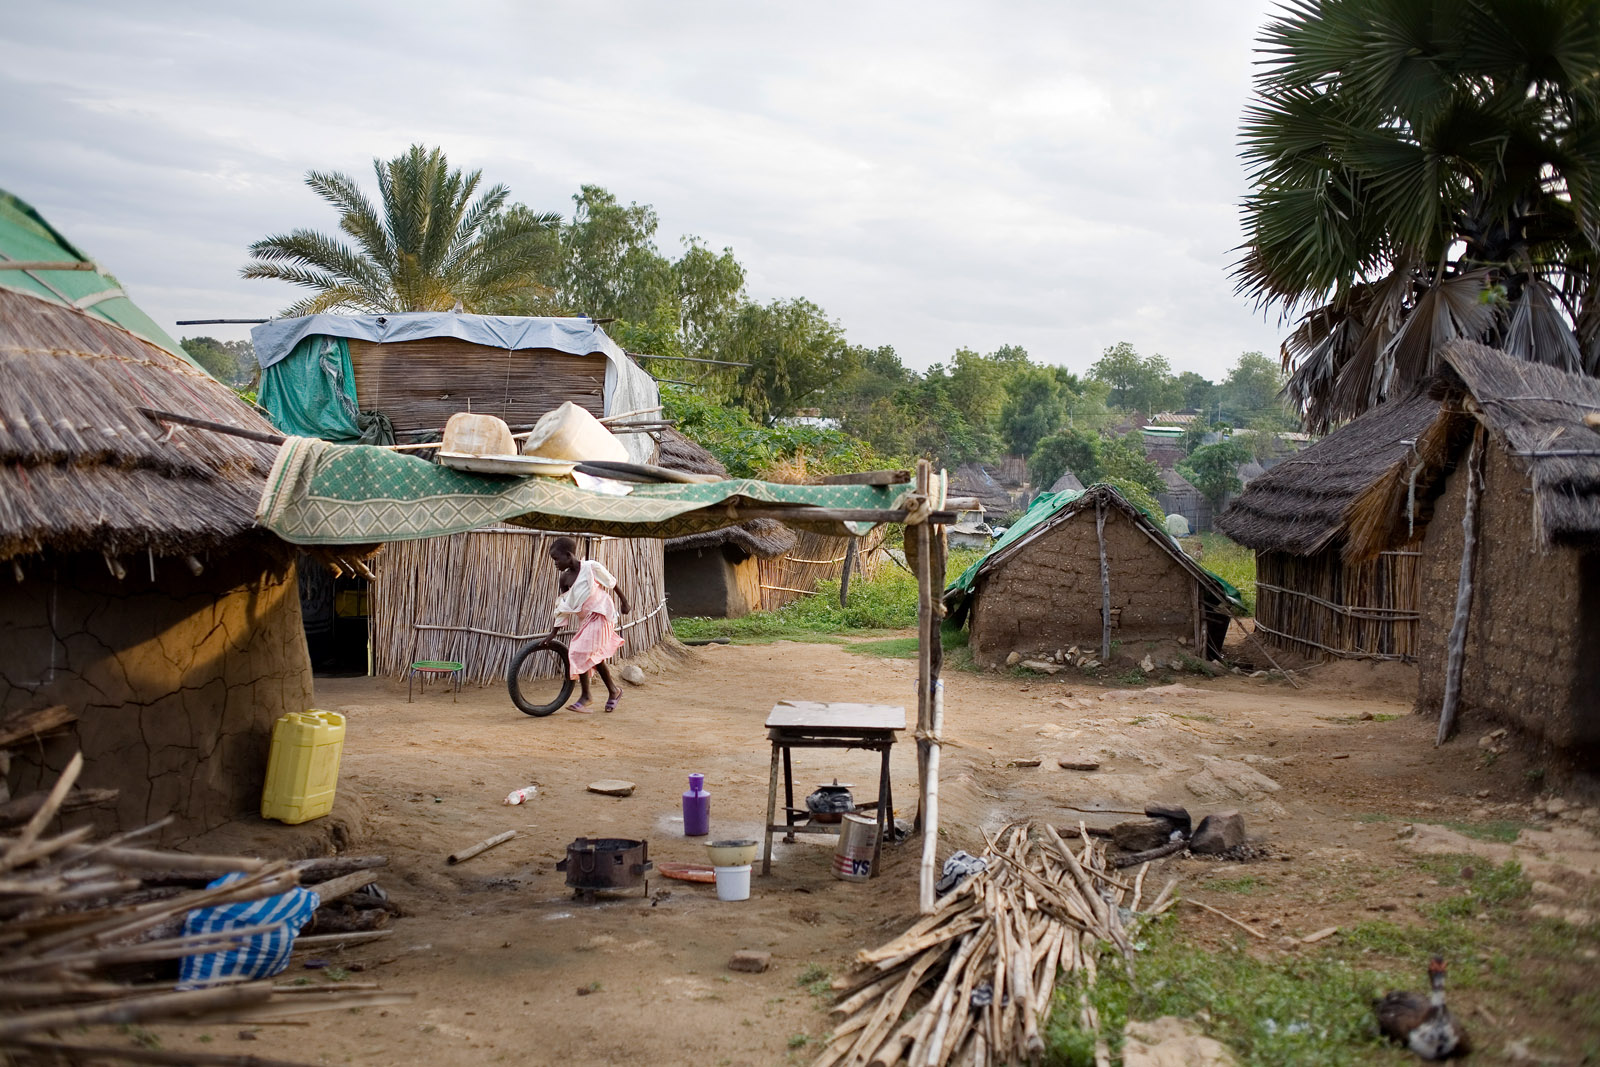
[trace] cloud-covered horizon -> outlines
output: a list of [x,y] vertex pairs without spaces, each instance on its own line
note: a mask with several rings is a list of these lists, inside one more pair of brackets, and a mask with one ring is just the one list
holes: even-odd
[[135,300],[173,333],[244,336],[242,327],[176,328],[175,319],[269,316],[297,296],[289,285],[239,278],[251,240],[300,226],[335,232],[335,215],[302,184],[307,169],[344,170],[372,189],[371,161],[425,142],[535,208],[570,214],[578,186],[591,183],[657,209],[661,249],[674,255],[683,235],[735,250],[753,300],[806,297],[842,323],[853,343],[892,346],[919,370],[963,347],[988,352],[1006,343],[1079,371],[1120,340],[1217,379],[1243,350],[1275,351],[1284,330],[1233,293],[1229,275],[1246,181],[1235,147],[1265,1],[1113,6],[1066,3],[871,5],[600,2],[550,5],[280,4],[249,9],[175,2],[120,6],[93,1],[13,11],[0,35],[0,84],[8,100],[0,186],[26,199],[123,282]]

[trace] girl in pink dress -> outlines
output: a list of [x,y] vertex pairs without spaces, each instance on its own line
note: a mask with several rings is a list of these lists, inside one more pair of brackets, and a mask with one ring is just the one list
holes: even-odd
[[623,694],[603,662],[624,645],[617,631],[618,614],[629,610],[628,601],[613,575],[597,561],[578,559],[576,543],[570,538],[560,537],[553,542],[549,553],[558,570],[561,594],[555,606],[556,628],[573,631],[568,651],[570,677],[580,681],[580,698],[568,707],[575,712],[590,712],[591,697],[589,676],[592,669],[597,671],[609,694],[603,710],[613,711]]

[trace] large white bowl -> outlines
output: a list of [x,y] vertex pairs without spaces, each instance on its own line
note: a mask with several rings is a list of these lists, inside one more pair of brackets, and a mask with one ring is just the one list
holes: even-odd
[[743,866],[752,863],[758,851],[759,843],[753,840],[724,840],[706,843],[712,865],[723,867]]

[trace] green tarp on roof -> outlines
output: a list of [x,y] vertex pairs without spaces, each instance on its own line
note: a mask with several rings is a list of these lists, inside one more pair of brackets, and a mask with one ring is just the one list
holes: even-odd
[[[87,270],[55,269],[26,270],[0,269],[0,286],[24,292],[79,310],[117,325],[198,367],[180,345],[125,295],[116,279],[96,268]],[[91,263],[87,256],[42,217],[33,207],[15,196],[0,189],[0,262]]]
[[[979,575],[989,561],[1029,535],[1033,531],[1090,493],[1104,491],[1112,493],[1130,508],[1143,512],[1110,486],[1099,483],[1083,490],[1070,490],[1042,494],[1033,501],[1029,508],[986,553],[946,587],[946,597],[953,593],[963,598],[973,592]],[[1190,560],[1190,566],[1215,580],[1235,609],[1243,614],[1244,608],[1240,592],[1224,579]],[[1184,560],[1189,560],[1179,543],[1163,530],[1160,517],[1146,514],[1151,526],[1151,535],[1165,539],[1171,551]]]
[[[417,539],[463,532],[503,523],[564,532],[589,532],[625,537],[669,538],[723,528],[741,521],[728,508],[743,503],[762,505],[806,505],[851,509],[891,509],[912,486],[796,485],[738,479],[698,484],[639,484],[621,497],[580,488],[567,479],[472,474],[439,466],[418,457],[370,446],[341,445],[293,436],[282,446],[257,510],[257,521],[286,541],[299,544],[355,544]],[[836,534],[865,534],[871,523],[795,524]]]

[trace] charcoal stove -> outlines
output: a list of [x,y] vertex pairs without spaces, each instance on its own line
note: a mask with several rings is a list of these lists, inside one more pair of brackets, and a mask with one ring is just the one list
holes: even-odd
[[567,885],[574,889],[574,897],[592,900],[597,891],[624,891],[643,885],[648,897],[648,881],[645,874],[654,868],[648,857],[648,843],[644,840],[579,837],[567,846],[565,859],[557,863],[556,870],[565,872]]

